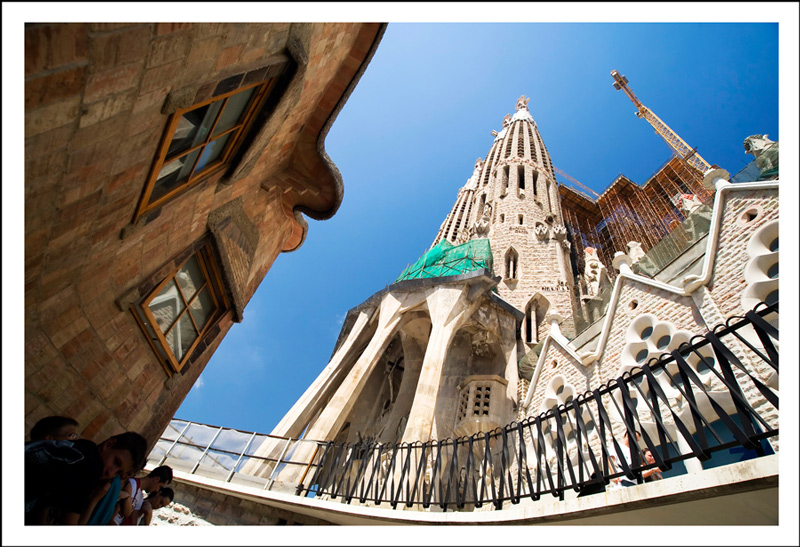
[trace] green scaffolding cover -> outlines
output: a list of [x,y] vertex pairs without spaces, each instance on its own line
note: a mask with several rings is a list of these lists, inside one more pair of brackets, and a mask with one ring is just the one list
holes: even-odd
[[491,250],[488,239],[475,239],[460,245],[454,245],[444,239],[424,254],[413,264],[407,267],[394,282],[412,279],[438,277],[463,274],[472,271],[485,268],[492,272],[493,263]]

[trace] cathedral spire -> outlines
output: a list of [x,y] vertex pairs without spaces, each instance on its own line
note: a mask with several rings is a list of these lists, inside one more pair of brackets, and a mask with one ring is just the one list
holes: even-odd
[[[547,325],[544,321],[545,309],[568,318],[573,312],[572,289],[574,281],[569,257],[571,250],[562,218],[559,193],[549,154],[528,107],[530,99],[523,94],[516,102],[514,115],[508,114],[503,118],[501,131],[492,131],[494,140],[485,160],[476,161],[472,175],[465,186],[461,188],[455,203],[435,238],[434,245],[445,239],[454,245],[476,238],[488,238],[492,250],[495,273],[504,279],[498,286],[500,296],[526,314],[527,344],[535,343]],[[535,313],[528,309],[539,309]]]

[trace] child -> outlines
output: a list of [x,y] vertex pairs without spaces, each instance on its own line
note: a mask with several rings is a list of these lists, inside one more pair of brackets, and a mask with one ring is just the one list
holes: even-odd
[[152,519],[152,514],[154,510],[167,506],[174,500],[174,491],[168,487],[164,487],[155,492],[151,493],[143,503],[141,509],[133,511],[130,518],[133,525],[144,524],[142,525],[149,526]]
[[130,518],[132,511],[141,509],[144,499],[143,491],[153,493],[170,483],[173,475],[172,470],[169,466],[160,466],[152,470],[146,477],[140,478],[130,478],[123,487],[123,491],[128,493],[128,497],[120,501],[118,510],[113,518],[113,523],[119,525],[128,525],[133,524]]

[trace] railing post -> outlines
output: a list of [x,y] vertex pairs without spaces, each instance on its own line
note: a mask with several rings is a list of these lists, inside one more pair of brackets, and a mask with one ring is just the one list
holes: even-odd
[[211,446],[217,438],[224,428],[220,427],[216,433],[203,452],[203,453],[198,459],[191,471],[190,474],[194,474],[198,468],[200,464],[200,462],[205,456],[208,452]]
[[286,443],[284,448],[279,457],[265,486],[264,490],[269,490],[271,487],[275,480],[274,478],[277,470],[283,458],[287,451],[292,440],[292,438],[290,437],[286,439]]
[[235,471],[239,464],[242,460],[244,455],[247,451],[251,445],[256,435],[256,432],[253,432],[245,447],[243,449],[238,458],[231,471],[226,479],[226,482],[230,482],[235,473]]
[[179,435],[178,435],[173,443],[159,462],[158,466],[162,466],[165,462],[171,451],[174,448],[178,441],[184,434],[188,428],[194,422],[187,422],[186,426],[181,431]]

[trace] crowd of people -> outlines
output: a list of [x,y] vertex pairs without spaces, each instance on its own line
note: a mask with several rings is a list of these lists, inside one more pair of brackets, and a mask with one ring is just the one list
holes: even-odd
[[155,510],[170,504],[174,498],[174,491],[168,486],[174,477],[170,466],[157,467],[144,476],[140,476],[146,461],[147,442],[139,433],[127,432],[110,437],[99,444],[78,437],[78,421],[68,417],[50,415],[36,423],[30,433],[30,439],[25,445],[25,525],[32,525],[149,525]]

